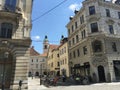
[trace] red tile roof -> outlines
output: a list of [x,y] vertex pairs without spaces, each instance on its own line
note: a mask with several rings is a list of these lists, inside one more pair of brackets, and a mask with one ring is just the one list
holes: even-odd
[[30,56],[36,56],[41,55],[34,49],[33,45],[30,49]]
[[40,54],[40,56],[45,56],[43,57],[47,56],[47,53],[42,53],[44,54]]
[[49,48],[53,50],[58,48],[59,46],[60,45],[55,45],[51,44],[50,43]]

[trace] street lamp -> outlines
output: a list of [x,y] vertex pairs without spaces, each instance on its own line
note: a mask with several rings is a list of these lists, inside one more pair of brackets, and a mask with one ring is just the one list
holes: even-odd
[[5,86],[5,76],[6,70],[5,69],[6,59],[8,58],[9,54],[9,52],[5,52],[3,55],[4,62],[3,63],[3,73],[1,74],[2,80],[2,90],[4,90]]

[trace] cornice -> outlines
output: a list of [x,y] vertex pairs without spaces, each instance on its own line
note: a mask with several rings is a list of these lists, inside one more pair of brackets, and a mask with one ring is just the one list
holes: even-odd
[[83,0],[83,5],[86,5],[87,3],[87,5],[91,3],[92,2],[97,2],[97,0],[85,0],[84,2]]
[[118,10],[120,10],[120,5],[115,4],[110,2],[102,2],[98,0],[98,4],[104,7],[110,8]]
[[87,20],[88,22],[99,21],[99,20],[101,16],[101,14],[99,13],[94,14],[96,15],[91,15],[87,16]]
[[115,21],[109,18],[109,19],[106,20],[106,23],[109,24],[114,24],[115,22]]

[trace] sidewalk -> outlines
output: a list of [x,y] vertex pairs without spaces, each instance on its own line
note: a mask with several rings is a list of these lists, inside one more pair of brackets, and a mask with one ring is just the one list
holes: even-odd
[[87,85],[75,85],[71,84],[70,86],[71,81],[70,83],[68,79],[66,82],[62,82],[62,79],[59,80],[57,84],[59,84],[55,86],[51,86],[48,88],[43,85],[40,85],[40,79],[39,78],[35,78],[31,79],[33,78],[28,78],[28,90],[119,90],[120,88],[120,82],[105,83],[98,83]]
[[33,78],[32,80],[31,76],[29,79],[28,77],[28,90],[35,90],[46,89],[48,88],[43,85],[40,85],[40,79],[38,78]]

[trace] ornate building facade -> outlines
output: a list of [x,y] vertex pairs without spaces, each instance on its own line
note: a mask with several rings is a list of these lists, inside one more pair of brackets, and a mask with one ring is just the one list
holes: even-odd
[[120,5],[113,3],[109,1],[101,0],[86,0],[82,2],[83,5],[79,11],[75,10],[75,15],[74,17],[70,17],[70,21],[67,25],[68,31],[68,38],[69,56],[69,60],[71,63],[71,68],[72,72],[70,73],[79,73],[83,76],[90,76],[94,82],[98,82],[115,81],[119,81],[120,79],[120,47],[119,49],[120,41]]
[[0,0],[0,88],[2,88],[14,90],[18,89],[19,85],[19,81],[22,80],[22,89],[27,89],[28,87],[28,80],[27,78],[28,70],[29,50],[29,48],[31,43],[30,34],[30,33],[32,25],[31,22],[31,18],[32,6],[33,0]]

